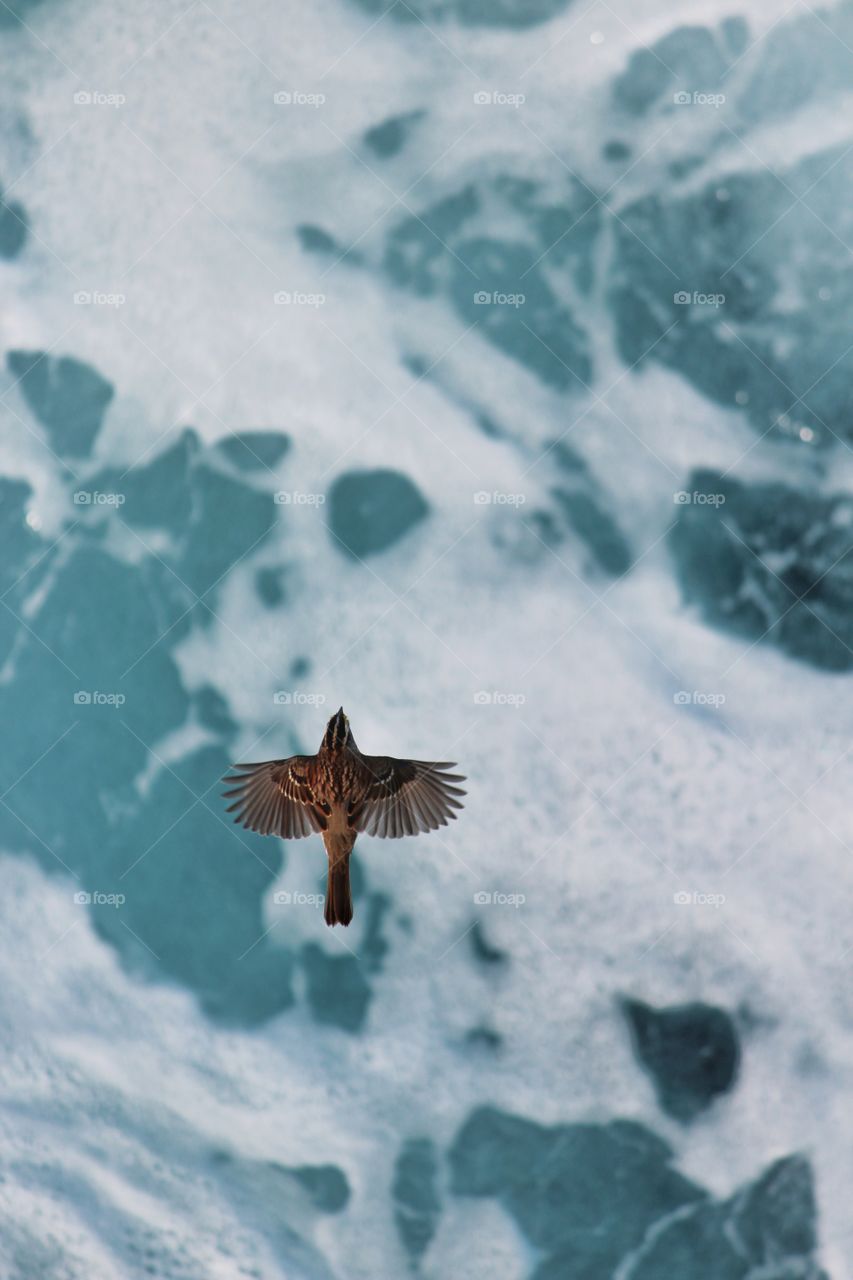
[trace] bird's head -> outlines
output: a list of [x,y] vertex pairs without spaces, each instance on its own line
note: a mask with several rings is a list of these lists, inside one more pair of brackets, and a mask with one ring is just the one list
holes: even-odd
[[324,734],[323,747],[326,751],[336,752],[341,750],[352,743],[352,737],[348,719],[341,707],[329,720]]

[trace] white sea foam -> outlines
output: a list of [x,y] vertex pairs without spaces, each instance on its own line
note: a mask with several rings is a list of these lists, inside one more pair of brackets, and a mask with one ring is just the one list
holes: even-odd
[[[73,898],[74,884],[9,857],[2,863],[3,1079],[7,1274],[112,1278],[127,1238],[138,1241],[138,1274],[378,1277],[403,1274],[406,1259],[390,1225],[389,1189],[398,1141],[414,1132],[448,1144],[471,1107],[485,1099],[546,1122],[632,1116],[667,1136],[685,1173],[724,1196],[786,1151],[806,1151],[817,1173],[824,1264],[834,1276],[849,1272],[851,1155],[846,1122],[853,1069],[848,751],[852,718],[844,678],[821,675],[765,647],[713,633],[682,606],[662,538],[675,510],[671,497],[691,465],[733,466],[755,441],[752,431],[659,368],[628,376],[577,428],[570,439],[594,469],[642,562],[610,591],[573,550],[550,554],[523,529],[524,509],[475,506],[477,489],[544,495],[550,475],[533,461],[576,409],[470,335],[442,302],[403,299],[370,270],[322,268],[298,247],[294,226],[314,222],[373,256],[404,203],[412,207],[505,154],[542,177],[561,160],[594,170],[609,131],[603,87],[633,48],[685,21],[717,21],[730,11],[717,3],[673,6],[649,1],[619,18],[607,7],[520,33],[375,25],[354,6],[136,6],[48,4],[31,12],[28,31],[4,35],[2,111],[26,122],[2,142],[0,176],[28,209],[35,233],[25,257],[3,268],[2,344],[52,347],[92,361],[118,388],[98,454],[126,464],[186,422],[212,441],[233,427],[278,426],[296,441],[280,472],[293,487],[320,492],[343,467],[394,464],[417,481],[433,510],[417,539],[362,568],[339,555],[316,508],[289,511],[279,550],[293,568],[286,621],[253,603],[247,567],[234,570],[217,609],[223,624],[184,642],[179,658],[188,684],[209,678],[228,694],[248,745],[281,711],[271,703],[292,656],[308,652],[328,707],[344,703],[363,749],[458,758],[471,781],[464,818],[447,833],[408,845],[361,841],[372,884],[418,915],[414,935],[390,917],[391,958],[374,987],[365,1036],[316,1027],[300,1005],[252,1033],[211,1026],[188,994],[126,974]],[[686,1131],[661,1115],[613,1004],[625,990],[658,1004],[707,999],[741,1015],[743,1074],[734,1093]],[[494,1204],[449,1202],[429,1257],[429,1275],[523,1276],[532,1262]],[[359,951],[363,914],[345,939],[326,935],[316,911],[288,926],[273,893],[313,890],[320,854],[295,846],[266,906],[274,935]],[[353,1191],[347,1215],[312,1218],[294,1188],[285,1194],[265,1163],[340,1165]],[[56,467],[15,418],[4,415],[4,471],[31,479],[48,529],[58,528]],[[392,113],[427,108],[419,146],[382,171],[358,149],[358,132]],[[622,374],[604,301],[593,297],[583,321],[594,336],[599,395]],[[474,912],[512,963],[494,980],[472,967],[467,934]],[[475,117],[470,94],[482,83],[509,92],[530,82],[523,123],[508,110]],[[502,1054],[470,1060],[465,1031],[485,1022],[505,1038]],[[323,710],[296,704],[286,714],[307,748],[320,738]],[[499,415],[511,441],[486,440],[456,393]],[[815,132],[784,126],[799,154],[827,144],[838,125],[827,111]],[[738,474],[793,474],[765,445]],[[399,357],[413,349],[437,361],[436,378],[416,382]],[[757,0],[747,8],[755,31],[784,16],[786,5]],[[119,309],[73,304],[77,289],[124,293]],[[318,308],[275,306],[276,290],[325,293]],[[79,88],[127,95],[122,106],[73,105]],[[278,90],[327,94],[324,106],[273,104]],[[472,905],[478,891],[525,896],[522,907]],[[524,703],[475,703],[480,689],[524,696]],[[678,892],[725,896],[720,906],[675,903]],[[626,195],[641,192],[655,166],[632,174]],[[465,1238],[485,1241],[474,1270]],[[840,460],[833,484],[850,486],[849,465]],[[285,1237],[288,1222],[308,1243],[302,1251]]]

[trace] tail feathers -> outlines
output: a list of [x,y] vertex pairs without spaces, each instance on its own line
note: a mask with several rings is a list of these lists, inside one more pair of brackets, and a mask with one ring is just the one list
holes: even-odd
[[353,907],[350,884],[349,853],[333,860],[330,856],[325,904],[325,923],[330,926],[338,924],[348,926],[353,918]]

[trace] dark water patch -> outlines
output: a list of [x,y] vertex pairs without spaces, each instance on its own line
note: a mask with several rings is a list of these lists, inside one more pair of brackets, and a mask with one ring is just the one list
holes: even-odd
[[487,1026],[476,1026],[466,1031],[465,1043],[476,1049],[482,1049],[492,1053],[498,1052],[503,1043],[503,1038],[497,1031]]
[[277,511],[272,493],[253,488],[202,463],[195,469],[193,491],[193,517],[188,528],[187,537],[176,565],[178,575],[196,595],[215,598],[215,587],[233,567],[238,564],[268,537],[277,522]]
[[709,1107],[715,1099],[733,1088],[737,1075],[740,1057],[739,1041],[733,1020],[724,1010],[702,1003],[695,1003],[658,1009],[637,1000],[627,999],[622,1002],[622,1008],[631,1030],[635,1053],[640,1063],[651,1076],[662,1109],[680,1121],[689,1121]]
[[368,896],[365,907],[366,919],[363,939],[359,951],[366,971],[370,973],[380,973],[391,947],[384,930],[392,904],[391,897],[380,891],[372,891]]
[[338,246],[334,237],[323,229],[312,224],[301,224],[296,229],[302,248],[308,252],[325,253],[338,252]]
[[28,482],[0,476],[0,536],[2,540],[3,554],[0,563],[0,663],[6,662],[21,631],[20,615],[28,596],[36,590],[52,565],[56,553],[27,523],[27,511],[33,492]]
[[306,980],[306,992],[308,1004],[313,1017],[320,1024],[334,1026],[353,1034],[362,1031],[365,1022],[371,997],[371,989],[363,974],[359,960],[353,955],[331,955],[315,943],[307,943],[301,950],[300,961]]
[[490,439],[505,439],[506,433],[495,420],[493,416],[483,411],[475,413],[475,422],[484,435]]
[[732,1203],[734,1227],[752,1259],[760,1265],[768,1265],[785,1256],[809,1256],[817,1247],[817,1211],[810,1163],[801,1155],[792,1155],[775,1161],[757,1181],[735,1197]]
[[419,212],[418,216],[404,218],[391,232],[387,238],[384,259],[384,268],[394,283],[423,296],[434,294],[446,275],[446,244],[457,236],[466,222],[480,211],[480,200],[474,185],[467,185]]
[[192,517],[193,500],[192,487],[192,472],[201,455],[201,445],[197,434],[191,427],[182,431],[178,439],[148,461],[144,459],[128,469],[114,467],[96,474],[90,482],[91,488],[107,493],[120,493],[123,499],[121,518],[140,530],[162,529],[177,540],[185,536]]
[[441,1204],[437,1187],[439,1168],[435,1144],[428,1138],[412,1138],[404,1143],[396,1159],[392,1187],[392,1198],[394,1205],[394,1222],[404,1247],[412,1263],[417,1263],[426,1251],[436,1231],[441,1212]]
[[602,151],[603,158],[612,163],[619,163],[624,162],[630,159],[632,154],[632,150],[629,144],[620,139],[613,139],[604,144]]
[[621,576],[629,570],[633,561],[632,552],[626,539],[616,522],[594,494],[580,490],[574,491],[558,488],[553,490],[554,497],[574,533],[578,535],[592,553],[598,567],[611,576]]
[[231,715],[227,700],[213,685],[205,684],[195,691],[192,696],[194,709],[200,724],[209,729],[225,741],[236,735],[239,727]]
[[678,27],[650,45],[636,50],[630,56],[625,71],[613,81],[613,96],[617,105],[630,115],[642,115],[663,99],[669,106],[680,105],[679,94],[687,94],[691,99],[694,92],[719,93],[731,59],[730,52],[734,29],[728,26],[718,32],[698,25]]
[[[477,333],[552,387],[582,389],[592,378],[590,342],[571,305],[572,297],[588,293],[593,281],[593,246],[600,227],[601,213],[594,191],[572,178],[552,190],[533,180],[502,172],[490,179],[464,185],[400,221],[387,236],[382,265],[393,283],[420,296],[446,296],[463,322],[476,327]],[[499,238],[493,231],[498,216],[506,231]]]
[[416,378],[420,380],[426,377],[430,370],[430,362],[424,357],[414,354],[404,354],[401,358],[401,362],[406,369]]
[[[291,1004],[289,956],[257,941],[263,937],[262,898],[281,867],[280,845],[232,829],[221,814],[217,783],[230,762],[222,747],[211,746],[159,771],[150,787],[141,793],[135,781],[151,765],[150,747],[189,718],[191,704],[176,664],[162,636],[141,567],[117,562],[102,548],[82,542],[62,567],[16,648],[14,680],[0,688],[0,714],[20,722],[7,756],[7,777],[13,782],[0,813],[0,832],[7,847],[31,853],[48,871],[76,875],[74,890],[84,895],[79,904],[129,964],[188,985],[209,1012],[233,1022],[254,1023]],[[224,739],[230,738],[220,703],[217,718]]]
[[641,1243],[649,1226],[679,1208],[703,1199],[706,1193],[671,1167],[672,1151],[657,1136],[639,1124],[618,1120],[606,1125],[568,1124],[549,1127],[486,1106],[474,1110],[458,1133],[449,1153],[453,1194],[497,1197],[529,1242],[545,1254],[553,1276],[610,1276],[622,1258]]
[[41,4],[43,0],[5,0],[0,9],[0,30],[6,28],[10,29],[21,28],[33,15],[33,11]]
[[26,211],[22,205],[15,201],[5,201],[0,188],[0,258],[7,260],[15,259],[22,250],[28,237],[29,221]]
[[410,138],[415,127],[424,117],[426,113],[421,110],[415,110],[390,117],[365,131],[363,141],[366,147],[379,159],[389,159],[398,154],[405,146]]
[[291,447],[290,437],[283,432],[255,430],[242,432],[224,438],[217,443],[217,450],[238,470],[248,472],[268,472],[278,464]]
[[761,39],[754,68],[737,98],[737,108],[742,119],[751,125],[783,119],[811,103],[848,94],[853,76],[853,4],[842,3],[804,12],[794,12],[789,20],[775,23]]
[[[224,577],[246,548],[244,538],[265,537],[275,521],[272,495],[212,468],[194,433],[187,432],[159,457],[124,472],[117,468],[85,480],[90,502],[74,505],[76,527],[55,550],[25,523],[31,492],[25,483],[0,479],[0,527],[6,552],[0,574],[5,606],[0,612],[0,645],[10,659],[9,679],[0,686],[0,714],[18,726],[6,754],[7,795],[0,811],[0,839],[7,848],[34,856],[45,869],[68,877],[69,895],[128,966],[145,977],[174,980],[194,992],[207,1013],[231,1024],[254,1025],[293,1004],[291,954],[267,940],[262,900],[282,867],[282,845],[234,828],[223,812],[220,778],[229,768],[237,727],[225,696],[210,682],[191,693],[184,687],[173,651],[192,623],[190,581],[205,591],[211,577]],[[142,549],[132,563],[112,554],[105,530],[122,519],[146,541],[153,531],[167,534],[171,547],[161,555]],[[161,740],[190,723],[203,726],[210,744],[169,763],[159,758]],[[103,507],[91,494],[122,495],[123,504]],[[28,599],[31,606],[23,623],[20,610]]]
[[361,559],[385,550],[399,541],[428,514],[429,507],[414,482],[401,472],[388,469],[344,473],[334,481],[329,492],[328,522],[336,547],[355,558]]
[[749,638],[776,644],[792,656],[829,670],[844,671],[853,667],[853,502],[845,495],[827,496],[799,491],[778,483],[747,485],[715,472],[702,470],[688,476],[685,497],[669,539],[677,573],[686,602],[698,607],[705,621]]
[[757,1180],[725,1202],[700,1205],[664,1226],[642,1251],[630,1274],[632,1280],[663,1280],[678,1275],[694,1277],[698,1280],[742,1280],[746,1276],[783,1280],[828,1280],[813,1257],[817,1246],[816,1209],[811,1168],[806,1158],[795,1154],[774,1162]]
[[[135,937],[146,950],[135,959],[150,961],[152,954],[167,973],[197,992],[205,1010],[222,1021],[243,1026],[258,1024],[293,1004],[292,980],[293,958],[285,948],[264,944],[267,929],[262,906],[264,896],[283,866],[282,845],[241,831],[238,839],[221,810],[218,780],[228,768],[230,758],[218,748],[204,748],[160,774],[136,820],[130,819],[113,836],[115,865],[122,867],[120,883],[127,898],[126,904],[111,914],[105,909],[97,919],[100,929],[121,951],[132,950]],[[124,841],[142,853],[142,860],[126,872]]]
[[563,440],[556,440],[549,445],[539,461],[559,477],[559,482],[550,486],[551,507],[532,511],[527,521],[537,537],[549,547],[557,547],[568,537],[579,539],[591,554],[596,569],[614,577],[622,576],[632,567],[633,555],[629,542],[609,508],[612,502],[595,478],[582,456]]
[[684,197],[645,196],[625,209],[617,226],[610,292],[620,352],[628,364],[652,359],[674,370],[715,403],[744,412],[760,432],[809,444],[850,438],[853,355],[849,350],[849,316],[853,300],[853,272],[844,246],[853,231],[850,212],[853,187],[853,158],[840,147],[801,160],[777,176],[765,170],[732,174]]
[[[317,1214],[338,1214],[346,1208],[350,1199],[349,1183],[343,1170],[333,1164],[291,1166],[274,1160],[256,1160],[224,1150],[216,1150],[208,1156],[208,1168],[202,1167],[202,1177],[209,1177],[209,1164],[214,1166],[217,1186],[224,1190],[234,1208],[246,1237],[269,1241],[267,1248],[242,1248],[238,1270],[233,1271],[234,1257],[229,1248],[226,1260],[226,1269],[252,1280],[267,1274],[272,1254],[276,1271],[283,1275],[332,1280],[332,1272],[320,1251],[310,1239]],[[177,1280],[185,1275],[171,1266],[150,1267],[152,1275]],[[195,1280],[201,1274],[193,1268],[185,1280]]]
[[527,244],[483,237],[461,241],[455,251],[451,269],[450,296],[460,317],[470,324],[476,324],[479,334],[549,384],[559,389],[583,389],[592,378],[592,364],[584,331],[575,323],[571,310],[562,304],[541,270],[533,264]]
[[[207,460],[222,450],[216,447],[211,454],[202,448],[196,433],[187,428],[177,441],[151,460],[124,471],[116,467],[100,472],[87,483],[92,490],[118,494],[123,499],[119,511],[122,521],[141,530],[161,529],[172,537],[172,549],[159,558],[174,582],[165,588],[167,600],[184,600],[184,609],[193,605],[196,597],[203,597],[214,607],[218,585],[230,571],[268,538],[277,522],[278,510],[271,492],[225,472]],[[282,445],[283,437],[272,434],[266,445],[270,458]],[[201,623],[209,621],[209,613],[203,611],[196,616]],[[239,450],[238,442],[232,439],[233,450]]]
[[7,366],[18,382],[18,387],[31,412],[46,430],[52,449],[61,456],[88,456],[102,425],[106,411],[114,396],[114,386],[91,366],[72,357],[62,356],[55,357],[40,351],[11,350],[7,354]]
[[719,1202],[672,1167],[672,1151],[658,1136],[640,1124],[621,1119],[605,1124],[563,1124],[547,1127],[487,1106],[471,1112],[449,1150],[452,1192],[459,1196],[495,1196],[529,1243],[543,1254],[529,1280],[609,1280],[617,1273],[633,1280],[744,1280],[748,1275],[776,1280],[825,1280],[813,1257],[816,1246],[816,1211],[809,1161],[796,1154],[775,1162],[758,1179],[729,1199]]
[[508,953],[503,949],[496,946],[489,941],[479,920],[474,923],[468,935],[473,957],[480,963],[489,967],[495,967],[505,965],[509,959]]
[[345,1209],[350,1199],[350,1190],[348,1181],[343,1171],[334,1164],[300,1166],[289,1170],[297,1181],[308,1193],[313,1207],[322,1212],[333,1214],[338,1213]]
[[677,1275],[697,1280],[744,1280],[750,1268],[748,1260],[727,1236],[728,1215],[724,1206],[712,1203],[697,1206],[665,1226],[651,1245],[644,1249],[630,1273],[633,1280],[669,1280]]
[[472,26],[492,26],[500,28],[523,28],[544,22],[566,9],[572,0],[408,0],[405,4],[391,0],[390,6],[381,0],[356,0],[360,7],[370,14],[381,15],[387,13],[394,19],[407,24],[453,21]]
[[284,566],[261,567],[256,572],[254,580],[257,594],[263,605],[268,608],[276,608],[284,604],[287,598],[285,584],[287,571]]

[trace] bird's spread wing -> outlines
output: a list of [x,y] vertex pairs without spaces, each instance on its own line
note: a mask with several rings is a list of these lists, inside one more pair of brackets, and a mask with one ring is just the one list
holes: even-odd
[[314,758],[305,756],[295,756],[290,758],[253,764],[239,764],[232,766],[235,772],[223,780],[235,785],[223,795],[234,800],[226,812],[235,812],[235,822],[262,834],[273,834],[289,839],[301,838],[323,829],[326,822],[317,807],[309,781],[309,770]]
[[378,837],[395,838],[438,829],[457,816],[455,811],[463,807],[460,797],[467,793],[455,784],[465,780],[463,775],[447,772],[455,766],[451,763],[425,762],[375,756],[362,756],[365,769],[365,793],[358,798],[350,821],[355,830]]

